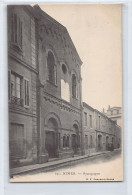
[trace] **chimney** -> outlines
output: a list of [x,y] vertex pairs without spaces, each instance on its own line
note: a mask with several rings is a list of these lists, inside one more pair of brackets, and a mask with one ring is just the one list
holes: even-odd
[[104,107],[102,112],[105,113],[105,110]]
[[108,110],[110,110],[110,104],[108,107]]

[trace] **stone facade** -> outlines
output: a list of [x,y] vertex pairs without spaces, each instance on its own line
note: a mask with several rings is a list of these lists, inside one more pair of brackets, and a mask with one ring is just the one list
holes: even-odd
[[[71,40],[69,35],[65,27],[60,24],[41,10],[38,6],[35,6],[34,9],[38,19],[38,60],[39,70],[40,98],[39,102],[40,130],[41,139],[39,151],[39,155],[40,163],[46,162],[49,158],[65,158],[73,156],[75,154],[81,154],[81,139],[82,135],[81,126],[81,77],[80,72],[82,63]],[[73,79],[73,74],[75,77],[75,90],[74,92]],[[52,69],[49,67],[52,66]]]
[[37,6],[8,6],[8,33],[9,71],[9,119],[10,141],[10,157],[11,167],[20,166],[27,164],[47,162],[50,158],[66,158],[75,155],[80,155],[82,152],[82,140],[81,105],[81,76],[80,72],[82,63],[66,28],[45,13]]
[[[33,163],[37,161],[37,131],[38,127],[37,120],[38,117],[37,112],[37,77],[38,73],[36,49],[36,34],[35,19],[29,9],[25,6],[9,6],[8,9],[8,57],[9,55],[8,62],[8,66],[9,70],[8,72],[9,94],[9,130],[10,152],[10,165],[11,167],[24,165]],[[34,62],[33,64],[32,57],[32,45],[34,48]],[[32,25],[32,20],[34,22]]]
[[95,109],[89,106],[88,104],[84,103],[83,104],[83,125],[84,143],[84,148],[85,154],[88,154],[93,152],[110,150],[113,146],[113,150],[114,149],[121,147],[121,128],[112,120],[102,113]]

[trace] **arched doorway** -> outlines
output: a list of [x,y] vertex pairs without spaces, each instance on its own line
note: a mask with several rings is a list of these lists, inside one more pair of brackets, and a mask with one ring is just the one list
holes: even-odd
[[106,150],[108,150],[109,144],[109,136],[106,136]]
[[102,150],[102,135],[98,135],[98,150]]
[[45,147],[49,155],[49,158],[53,158],[57,157],[58,145],[58,132],[57,134],[58,130],[58,125],[55,119],[54,118],[50,118],[48,121],[48,130],[46,132]]
[[72,135],[72,148],[74,152],[74,154],[77,154],[78,149],[80,146],[80,140],[79,129],[77,124],[74,124],[73,127],[73,131],[74,133]]

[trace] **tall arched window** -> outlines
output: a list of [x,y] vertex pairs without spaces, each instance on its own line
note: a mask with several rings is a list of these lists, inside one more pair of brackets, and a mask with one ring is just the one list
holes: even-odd
[[75,74],[72,74],[72,96],[73,98],[77,98],[77,80]]
[[57,83],[57,71],[55,63],[55,61],[53,53],[49,51],[48,54],[47,61],[48,73],[48,77],[49,81],[55,84]]
[[63,146],[65,149],[66,145],[66,136],[64,134],[63,139]]
[[69,147],[69,135],[67,136],[66,147]]

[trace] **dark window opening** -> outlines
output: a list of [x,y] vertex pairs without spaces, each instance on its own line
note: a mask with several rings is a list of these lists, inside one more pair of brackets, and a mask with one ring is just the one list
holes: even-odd
[[67,69],[65,65],[66,64],[62,64],[62,70],[65,75],[67,73]]
[[11,43],[16,47],[20,49],[22,49],[22,23],[20,19],[17,15],[18,14],[12,14],[11,17]]
[[63,146],[65,149],[66,145],[66,136],[63,136]]
[[25,105],[28,106],[29,106],[29,81],[27,80],[25,80]]
[[87,125],[87,114],[88,113],[84,112],[84,121],[86,127]]
[[72,97],[75,98],[77,97],[77,83],[75,74],[73,74],[72,77]]
[[53,55],[52,52],[48,52],[47,64],[48,68],[48,76],[49,80],[51,83],[56,84],[57,82],[57,71],[55,63],[55,60]]
[[19,157],[23,157],[24,155],[24,125],[18,124],[11,124],[10,129],[9,138],[10,136],[9,142],[10,140],[10,157],[15,157],[13,158]]
[[89,115],[90,119],[90,128],[92,128],[92,115]]

